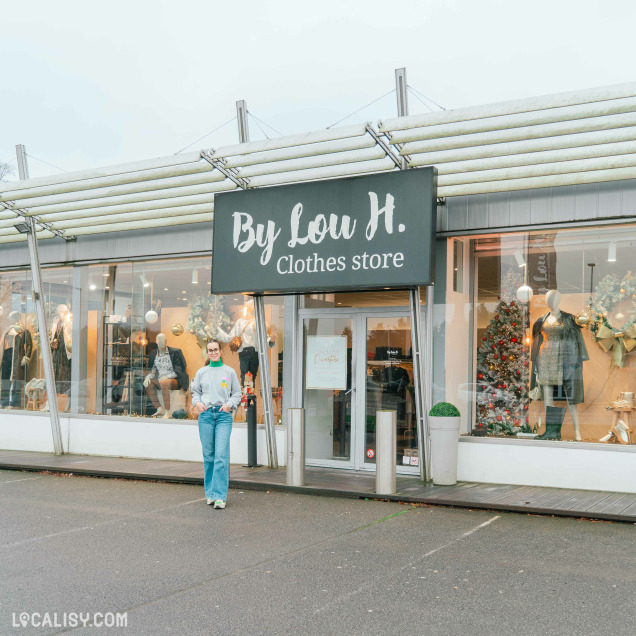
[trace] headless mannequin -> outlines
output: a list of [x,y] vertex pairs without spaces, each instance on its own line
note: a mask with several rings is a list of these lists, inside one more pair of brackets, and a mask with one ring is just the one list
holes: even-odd
[[[259,368],[258,346],[258,342],[253,302],[244,306],[241,317],[236,322],[229,334],[219,328],[217,332],[216,338],[221,342],[229,343],[236,335],[242,338],[242,345],[238,350],[241,380],[241,385],[245,386],[245,377],[248,372],[252,374],[252,379],[255,384]],[[268,346],[270,347],[274,346],[277,333],[274,331],[267,336]]]
[[7,408],[18,408],[21,404],[22,383],[25,376],[25,368],[30,359],[32,348],[32,342],[30,334],[20,322],[20,312],[12,311],[8,316],[11,326],[4,331],[0,340],[0,364],[1,370],[0,381],[2,385],[2,399],[7,402]]
[[[561,294],[555,290],[549,290],[545,297],[546,303],[551,311],[543,323],[552,326],[560,320],[561,314],[559,307],[561,299]],[[576,440],[581,442],[579,414],[577,404],[568,404],[568,408],[573,422]],[[554,402],[553,395],[554,387],[549,385],[544,385],[543,396],[546,407],[554,407]]]
[[[53,369],[57,395],[69,395],[71,386],[71,361],[72,339],[72,318],[68,306],[64,304],[59,304],[56,309],[56,317],[51,326],[49,336],[52,358]],[[49,405],[48,400],[39,410],[44,411],[49,411]],[[66,404],[65,411],[70,410],[70,399],[68,399]]]

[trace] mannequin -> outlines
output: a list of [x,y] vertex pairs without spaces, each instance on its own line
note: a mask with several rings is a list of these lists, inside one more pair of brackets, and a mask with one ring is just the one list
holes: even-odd
[[22,408],[22,398],[26,367],[30,360],[33,346],[31,333],[20,322],[20,312],[14,311],[7,316],[12,324],[3,332],[0,338],[0,405],[10,408]]
[[[179,389],[188,390],[189,386],[189,380],[186,370],[186,362],[181,349],[168,347],[165,334],[159,333],[156,338],[157,349],[151,354],[149,363],[151,370],[145,378],[143,383],[147,393],[153,405],[156,409],[155,417],[171,418],[170,404],[170,391]],[[162,407],[157,394],[158,389],[162,392],[163,403]]]
[[56,316],[50,330],[50,344],[52,356],[54,376],[56,383],[56,393],[59,395],[70,394],[72,338],[72,318],[68,306],[64,304],[57,305]]
[[[251,372],[255,384],[259,367],[258,348],[258,341],[254,311],[253,300],[243,306],[242,315],[236,322],[228,334],[222,331],[219,327],[216,338],[221,342],[229,343],[233,338],[238,336],[242,338],[242,344],[238,351],[241,376],[241,385],[244,386],[246,373]],[[272,348],[276,339],[276,332],[273,332],[268,338],[268,345]]]
[[581,334],[581,328],[576,323],[573,315],[559,309],[561,294],[555,290],[549,290],[546,295],[545,300],[550,311],[539,318],[533,325],[533,341],[531,355],[533,366],[531,389],[538,385],[542,387],[542,394],[546,407],[546,431],[537,439],[560,439],[561,426],[565,412],[564,408],[554,407],[554,400],[566,401],[573,422],[576,440],[581,441],[578,404],[584,402],[582,366],[582,362],[589,359],[586,347]]

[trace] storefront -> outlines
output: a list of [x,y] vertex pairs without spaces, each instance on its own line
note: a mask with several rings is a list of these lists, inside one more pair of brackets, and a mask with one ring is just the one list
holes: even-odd
[[[303,137],[244,144],[190,158],[175,168],[168,160],[101,171],[86,186],[82,175],[0,188],[0,200],[36,210],[49,224],[41,230],[42,276],[65,452],[200,460],[197,426],[189,410],[187,383],[204,361],[201,346],[209,336],[223,339],[223,359],[237,370],[246,391],[254,391],[262,415],[263,355],[254,331],[252,293],[261,294],[267,327],[266,360],[278,464],[284,465],[286,410],[292,406],[306,409],[307,464],[373,471],[375,458],[375,410],[388,408],[397,412],[397,471],[418,473],[425,451],[425,414],[417,409],[445,400],[460,408],[461,422],[458,475],[461,480],[636,492],[636,214],[635,85],[624,86],[383,122],[377,131],[365,126],[313,133]],[[212,197],[218,214],[222,200],[263,201],[293,181],[336,189],[346,176],[377,173],[361,179],[410,174],[417,170],[396,170],[404,156],[407,167],[437,166],[436,239],[428,244],[395,224],[389,237],[384,215],[378,217],[383,242],[369,250],[346,238],[354,218],[343,224],[346,206],[319,209],[326,216],[311,228],[299,221],[295,236],[276,235],[282,224],[262,210],[240,219],[245,235],[236,239],[252,262],[241,262],[235,252],[212,264]],[[42,341],[33,303],[28,250],[13,231],[14,214],[6,204],[0,218],[1,448],[51,451],[51,433],[43,384]],[[240,408],[232,435],[232,462],[246,461],[245,411]],[[435,263],[414,265],[415,276],[391,279],[406,253],[435,255]],[[175,377],[160,379],[154,360],[166,351]],[[259,462],[267,463],[265,425],[259,427]],[[232,227],[214,251],[235,250]],[[421,345],[414,347],[414,315],[422,323]],[[70,226],[76,242],[52,237],[55,228],[62,237]],[[280,282],[272,282],[262,263],[271,264]],[[374,206],[368,188],[364,193],[366,215]],[[281,205],[288,219],[298,200]],[[377,198],[376,213],[386,207],[385,193]],[[243,340],[237,352],[229,347],[234,335]],[[419,381],[414,350],[423,362]],[[412,290],[418,291],[418,310],[414,313]],[[209,294],[219,280],[228,286]],[[244,190],[219,197],[216,191]],[[331,354],[341,362],[329,369]],[[352,251],[337,252],[346,242]],[[310,220],[310,203],[302,220]]]

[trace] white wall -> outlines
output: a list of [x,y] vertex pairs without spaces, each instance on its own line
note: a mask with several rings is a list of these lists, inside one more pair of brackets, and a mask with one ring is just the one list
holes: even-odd
[[[65,452],[80,454],[192,461],[202,462],[197,422],[162,421],[142,418],[131,420],[119,418],[59,415]],[[20,450],[42,452],[54,452],[48,414],[0,414],[0,448],[4,450]],[[247,429],[245,424],[234,424],[230,442],[230,462],[244,465],[247,461]],[[267,466],[267,452],[265,430],[263,426],[259,426],[257,432],[257,461]],[[276,427],[276,440],[279,465],[284,465],[286,454],[285,449],[286,439],[285,430],[281,427]]]
[[[470,437],[459,440],[458,480],[463,481],[540,486],[636,493],[636,446],[600,445],[571,442],[500,440]],[[133,420],[106,417],[70,416],[62,414],[60,420],[65,449],[72,453],[174,460],[201,461],[201,452],[196,423],[165,422],[140,418]],[[42,452],[54,452],[48,414],[0,414],[0,448],[4,450],[20,450]],[[243,464],[247,463],[247,431],[245,425],[235,424],[232,431],[230,456],[232,463]],[[286,435],[283,427],[276,427],[276,436],[279,466],[285,464]],[[265,431],[261,425],[257,432],[258,462],[267,466]]]
[[458,480],[464,481],[539,486],[619,492],[636,493],[636,447],[616,445],[608,446],[571,442],[530,442],[526,440],[494,440],[479,438],[460,438],[458,465]]

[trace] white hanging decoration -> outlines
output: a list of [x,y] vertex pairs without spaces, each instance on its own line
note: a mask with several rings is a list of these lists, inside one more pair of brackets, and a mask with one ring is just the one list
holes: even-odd
[[149,310],[145,315],[145,319],[147,323],[152,324],[156,323],[157,322],[159,317],[157,312],[153,310]]
[[528,303],[532,299],[533,295],[533,289],[529,286],[524,284],[517,289],[516,294],[518,300],[523,303]]

